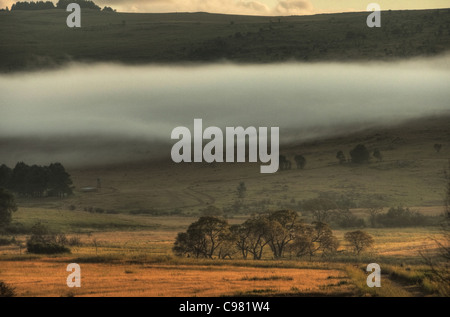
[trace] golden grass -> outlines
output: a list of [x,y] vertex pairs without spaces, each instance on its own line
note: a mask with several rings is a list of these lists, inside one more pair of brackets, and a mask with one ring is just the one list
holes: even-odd
[[[190,266],[121,264],[117,265],[103,264],[81,264],[82,288],[67,288],[66,279],[69,274],[66,270],[66,263],[41,260],[37,261],[18,262],[10,261],[1,262],[1,279],[16,288],[18,296],[93,296],[124,297],[144,296],[159,297],[200,296],[223,296],[241,294],[264,293],[259,295],[313,293],[327,295],[350,288],[347,284],[343,286],[336,286],[330,278],[345,279],[345,275],[342,271],[329,269],[297,269],[236,267],[232,266]],[[273,276],[279,277],[274,280]]]
[[[418,228],[382,228],[376,229],[370,228],[362,229],[374,237],[375,244],[369,251],[381,256],[400,257],[420,257],[420,252],[427,251],[433,251],[436,247],[436,242],[432,239],[439,239],[442,234],[439,228],[433,227],[420,227]],[[350,230],[336,230],[335,233],[338,238],[341,242],[341,249],[345,249],[346,245],[344,238],[345,232]]]

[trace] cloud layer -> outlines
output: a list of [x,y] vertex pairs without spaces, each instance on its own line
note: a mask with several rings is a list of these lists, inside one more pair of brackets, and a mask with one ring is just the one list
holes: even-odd
[[449,57],[398,63],[364,64],[308,64],[240,65],[226,64],[198,66],[145,66],[137,67],[114,65],[76,65],[58,71],[0,76],[1,113],[0,118],[0,162],[41,159],[43,163],[59,160],[80,162],[97,157],[107,161],[121,160],[128,157],[168,156],[169,150],[161,150],[160,145],[171,144],[170,133],[177,125],[192,128],[194,118],[202,118],[205,126],[280,127],[281,142],[304,139],[335,134],[345,125],[356,129],[362,126],[401,122],[405,120],[450,110],[448,83],[450,79]]

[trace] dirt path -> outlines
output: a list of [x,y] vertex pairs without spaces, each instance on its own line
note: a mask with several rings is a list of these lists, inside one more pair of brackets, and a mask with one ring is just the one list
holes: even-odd
[[391,278],[389,274],[381,274],[381,280],[385,279],[386,280],[387,279],[392,286],[393,287],[403,290],[410,297],[425,297],[426,293],[421,289],[419,285],[415,284],[407,283],[406,281],[402,281],[398,279],[395,279]]

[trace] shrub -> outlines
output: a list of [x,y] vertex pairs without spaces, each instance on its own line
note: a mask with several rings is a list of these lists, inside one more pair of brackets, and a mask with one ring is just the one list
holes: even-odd
[[64,246],[68,243],[68,239],[64,234],[60,234],[56,235],[49,232],[51,231],[44,225],[39,222],[34,224],[31,230],[32,234],[27,241],[27,249],[29,253],[42,254],[51,254],[66,253],[70,253],[70,249]]
[[82,245],[81,241],[79,237],[72,237],[68,239],[67,245],[72,246],[80,246]]
[[366,163],[368,162],[370,158],[370,154],[366,147],[364,145],[360,144],[358,144],[354,149],[350,151],[350,155],[353,163],[359,164]]
[[2,281],[0,281],[0,297],[13,297],[17,294],[15,292],[15,288],[12,287]]
[[0,246],[5,246],[10,245],[16,243],[16,242],[15,238],[10,239],[8,238],[0,237]]
[[336,217],[336,223],[342,228],[356,228],[365,227],[365,223],[364,219],[359,218],[351,213],[349,210],[345,210],[339,212]]
[[394,208],[390,208],[388,212],[384,214],[378,214],[376,217],[376,222],[385,227],[402,227],[421,226],[426,224],[427,218],[423,215],[415,211],[411,211],[409,208],[398,207]]
[[70,253],[70,249],[62,245],[54,243],[36,242],[32,241],[28,241],[27,244],[27,249],[29,253],[40,254],[53,254],[66,253]]

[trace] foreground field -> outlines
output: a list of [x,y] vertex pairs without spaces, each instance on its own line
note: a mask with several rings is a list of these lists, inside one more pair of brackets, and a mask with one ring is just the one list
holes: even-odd
[[17,288],[18,296],[149,296],[154,297],[207,296],[262,295],[313,293],[326,295],[332,293],[336,287],[336,283],[347,286],[337,288],[338,292],[349,294],[351,289],[343,272],[335,270],[312,269],[254,268],[248,267],[177,265],[134,265],[82,264],[82,287],[77,289],[69,289],[65,283],[67,276],[64,263],[40,262],[36,261],[30,262],[2,262],[1,274],[4,281],[13,285]]
[[[432,252],[436,247],[435,239],[441,239],[441,231],[435,227],[392,229],[386,228],[366,229],[375,239],[374,248],[358,256],[351,254],[343,242],[338,255],[331,257],[296,258],[287,253],[283,259],[275,261],[268,249],[261,261],[235,259],[215,260],[174,257],[171,251],[177,232],[182,231],[197,218],[185,217],[155,217],[124,214],[101,215],[84,212],[22,208],[17,213],[16,220],[28,225],[38,218],[53,230],[63,229],[71,237],[78,237],[81,245],[71,247],[71,254],[48,256],[33,255],[25,252],[26,235],[16,235],[17,244],[0,247],[0,280],[16,288],[17,296],[228,296],[422,296],[435,295],[438,289],[427,279],[428,269],[419,252]],[[365,267],[372,262],[379,263],[382,269],[382,289],[367,288]],[[69,263],[79,263],[82,271],[82,286],[79,290],[66,287],[66,268]],[[337,237],[342,241],[345,230],[334,230]],[[130,226],[128,230],[118,229],[118,223]],[[233,219],[232,223],[240,223],[243,219]],[[80,227],[79,218],[84,221]]]

